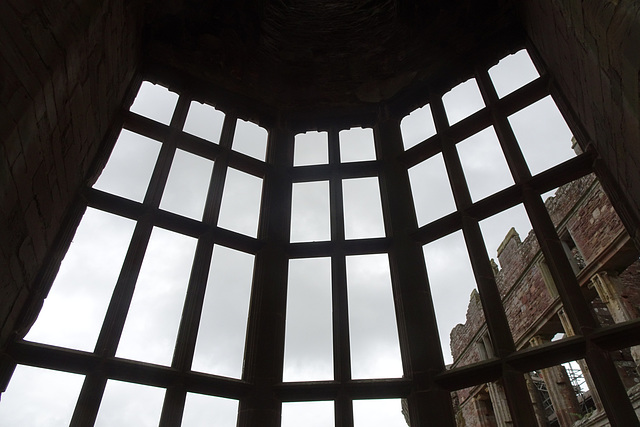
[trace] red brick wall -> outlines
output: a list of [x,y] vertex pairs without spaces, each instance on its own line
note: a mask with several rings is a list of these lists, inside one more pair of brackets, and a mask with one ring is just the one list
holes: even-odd
[[133,2],[121,0],[99,1],[25,0],[5,0],[0,3],[0,175],[0,335],[0,345],[14,329],[16,319],[25,303],[43,297],[42,290],[34,289],[34,279],[59,230],[60,225],[97,152],[109,130],[118,119],[118,112],[134,78],[139,56],[139,14]]

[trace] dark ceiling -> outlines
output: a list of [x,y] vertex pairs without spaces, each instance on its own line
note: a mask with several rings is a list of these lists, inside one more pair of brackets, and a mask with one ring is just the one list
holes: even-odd
[[297,109],[343,107],[375,103],[401,96],[416,87],[441,90],[466,77],[478,60],[496,60],[522,42],[513,1],[505,0],[422,1],[408,0],[246,0],[242,1],[160,0],[148,4],[144,51],[150,64],[158,64],[191,82],[223,88],[227,91],[282,109]]

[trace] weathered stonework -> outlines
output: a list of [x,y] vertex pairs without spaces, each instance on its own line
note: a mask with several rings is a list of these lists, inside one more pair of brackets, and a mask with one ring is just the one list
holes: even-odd
[[48,253],[52,248],[63,219],[89,171],[102,144],[109,141],[109,131],[113,129],[137,68],[140,52],[139,7],[129,2],[116,0],[106,2],[24,1],[7,0],[0,5],[0,59],[1,63],[0,108],[0,234],[0,301],[0,343],[13,333],[16,321],[26,307],[25,303],[40,300],[46,290],[34,288],[35,278]]
[[[620,241],[628,238],[625,229],[600,185],[593,175],[589,175],[559,188],[554,196],[547,199],[545,204],[561,239],[567,239],[567,253],[576,259],[578,280],[585,290],[591,287],[591,277],[587,274],[595,274],[594,268],[605,268],[609,264],[620,270],[620,274],[615,273],[615,284],[606,286],[608,292],[616,296],[604,299],[594,298],[592,306],[601,324],[608,324],[638,317],[638,296],[640,292],[640,262],[636,261],[637,255],[629,257],[624,254]],[[495,276],[514,341],[518,348],[525,348],[542,331],[547,334],[562,333],[573,334],[568,323],[558,313],[561,306],[553,280],[545,269],[545,262],[534,234],[530,232],[522,242],[516,230],[511,229],[498,249],[498,259],[502,268],[495,270]],[[465,324],[459,324],[451,332],[451,349],[454,360],[453,367],[464,366],[484,359],[479,343],[483,335],[487,334],[479,294],[474,290],[468,307]],[[475,400],[480,390],[476,387],[458,391],[457,396],[466,425],[486,425],[475,418],[480,417]],[[542,378],[567,377],[563,367],[557,367],[556,371],[551,370],[542,372]],[[563,413],[558,418],[562,425],[569,425],[573,418]],[[624,376],[623,364],[628,362],[629,356],[621,353],[619,367]],[[561,405],[568,408],[565,413],[575,412],[576,402]],[[619,247],[626,264],[621,264],[616,253]],[[630,355],[640,359],[633,348]],[[558,401],[566,402],[565,397],[557,397]],[[557,381],[548,390],[555,390]],[[561,391],[554,392],[559,396],[564,396]],[[635,385],[632,379],[628,386]],[[596,395],[594,402],[599,406]],[[574,249],[568,247],[575,244]]]

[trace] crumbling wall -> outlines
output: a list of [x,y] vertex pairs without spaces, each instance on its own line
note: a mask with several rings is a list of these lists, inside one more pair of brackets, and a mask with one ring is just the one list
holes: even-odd
[[632,264],[619,275],[619,278],[621,282],[622,288],[621,296],[628,309],[638,317],[640,317],[640,259]]
[[477,290],[473,289],[467,310],[465,323],[456,325],[450,333],[450,343],[452,356],[455,362],[461,366],[466,365],[480,361],[480,355],[475,347],[472,348],[463,355],[463,353],[478,331],[485,324],[485,319],[481,304],[480,297]]
[[568,220],[566,226],[580,252],[586,263],[590,263],[607,248],[607,246],[613,242],[617,236],[624,232],[624,227],[601,186],[597,185],[584,201],[579,208]]
[[[552,310],[555,299],[549,291],[540,264],[540,248],[533,231],[522,242],[516,230],[511,229],[498,249],[498,257],[501,267],[495,274],[496,282],[501,294],[507,319],[515,342],[525,346],[527,336],[545,314]],[[556,227],[568,230],[588,263],[592,261],[624,232],[624,227],[605,194],[593,175],[589,175],[560,187],[554,197],[547,198],[545,204]],[[481,357],[477,344],[478,332],[484,325],[485,321],[478,292],[473,291],[467,311],[465,324],[459,324],[451,331],[451,348],[455,366],[461,366],[480,361]],[[625,290],[631,304],[637,304],[640,297],[640,285],[637,281],[640,273],[640,260],[628,267],[620,276],[626,285]],[[466,421],[475,420],[475,415],[469,415],[477,409],[468,398],[473,397],[472,388],[456,391]],[[597,300],[594,305],[596,313],[609,314],[603,303]]]
[[59,0],[8,0],[0,2],[0,138],[0,275],[0,346],[15,328],[16,320],[25,304],[42,297],[42,289],[34,288],[34,281],[58,233],[60,226],[108,132],[112,127],[135,75],[140,49],[139,3],[120,0],[71,2]]

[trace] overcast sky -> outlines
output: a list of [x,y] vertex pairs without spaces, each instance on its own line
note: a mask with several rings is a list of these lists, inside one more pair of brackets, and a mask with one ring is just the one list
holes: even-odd
[[[135,225],[133,221],[89,208],[83,219],[39,317],[26,339],[93,352],[93,348]],[[152,234],[116,356],[169,366],[197,240],[155,227]],[[192,370],[240,378],[254,256],[215,245]],[[347,257],[350,338],[354,378],[400,377],[402,373],[387,254]],[[284,374],[284,381],[332,379],[331,275],[329,258],[291,260],[289,269]],[[83,376],[19,366],[0,404],[0,419],[5,426],[55,426],[67,424],[83,381]],[[475,284],[460,231],[423,247],[446,362],[450,364],[449,333],[456,324],[464,323],[468,299]],[[570,146],[571,134],[550,98],[546,98],[509,118],[533,174],[574,156]],[[161,144],[123,129],[108,164],[94,187],[137,201],[142,202]],[[493,128],[489,128],[457,145],[474,202],[513,184]],[[201,220],[213,162],[178,149],[160,205],[161,209]],[[98,425],[157,426],[164,390],[109,380],[98,418]],[[263,180],[231,168],[226,177],[219,226],[256,237]],[[322,181],[293,185],[291,242],[330,240],[329,182]],[[413,167],[409,172],[419,225],[423,225],[456,210],[441,154]],[[385,236],[377,177],[343,181],[346,238]],[[183,425],[235,426],[237,401],[188,394]],[[496,257],[496,249],[513,225],[523,240],[531,228],[523,208],[519,206],[481,222],[489,257]],[[510,56],[489,72],[501,97],[538,76],[525,52]],[[354,402],[355,427],[405,426],[398,400]],[[333,426],[333,402],[284,403],[282,417],[284,426]],[[454,88],[443,99],[450,123],[455,123],[484,106],[474,79]],[[192,102],[184,130],[217,144],[224,114],[208,106]],[[168,124],[178,95],[145,83],[149,94],[138,98],[131,109]],[[375,159],[372,130],[356,128],[340,133],[342,162]],[[326,133],[310,132],[296,137],[294,166],[328,163]],[[239,121],[232,149],[265,160],[267,131],[249,122]],[[435,133],[427,105],[405,118],[401,125],[406,149]]]

